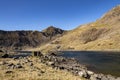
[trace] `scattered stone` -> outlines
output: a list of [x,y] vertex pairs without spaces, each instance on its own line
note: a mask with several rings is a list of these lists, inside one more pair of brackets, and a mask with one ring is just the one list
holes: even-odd
[[23,68],[23,66],[19,63],[14,67],[19,68]]
[[[109,79],[105,76],[104,76],[99,79],[101,80],[112,80],[110,79]],[[113,80],[115,80],[114,78]]]
[[13,73],[13,71],[7,71],[4,73],[8,74]]
[[8,69],[14,69],[15,67],[16,66],[12,63],[9,63],[7,66]]
[[84,70],[83,71],[79,71],[78,74],[80,77],[88,78],[89,77],[88,73]]
[[101,76],[97,74],[93,74],[95,75],[91,75],[90,80],[101,80]]
[[12,63],[10,63],[6,66],[13,66],[15,64]]
[[8,58],[10,56],[8,54],[4,54],[3,53],[2,58]]
[[51,65],[50,66],[54,65],[54,62],[47,62],[47,65]]
[[56,56],[56,54],[52,52],[53,53],[48,54],[51,56]]
[[95,73],[91,71],[87,71],[87,72],[89,75],[93,75]]
[[94,76],[92,76],[91,75],[90,80],[102,80]]
[[116,80],[116,78],[114,76],[108,75],[107,76],[108,80]]
[[31,62],[30,61],[29,66],[33,66],[33,63]]
[[30,60],[26,59],[24,59],[25,64],[26,63],[30,62]]
[[61,70],[63,70],[66,69],[62,66],[58,68]]

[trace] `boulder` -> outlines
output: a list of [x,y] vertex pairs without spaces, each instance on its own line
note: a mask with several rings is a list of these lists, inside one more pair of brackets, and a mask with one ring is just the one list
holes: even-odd
[[79,70],[78,75],[81,77],[88,78],[89,77],[88,73],[84,70],[80,71]]

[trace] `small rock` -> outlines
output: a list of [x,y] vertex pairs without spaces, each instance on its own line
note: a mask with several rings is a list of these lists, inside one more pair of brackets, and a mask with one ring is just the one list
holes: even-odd
[[5,73],[7,74],[12,73],[14,72],[12,71],[6,71]]
[[102,78],[101,76],[101,80],[112,80],[110,79],[109,79],[105,76],[103,76]]
[[101,80],[100,76],[97,74],[95,74],[91,76],[90,79],[91,80]]
[[27,58],[24,62],[26,63],[30,62]]
[[10,66],[12,67],[8,67],[8,68],[13,69],[15,68],[15,65]]
[[21,64],[18,63],[15,67],[18,68],[23,68]]
[[93,75],[95,73],[91,71],[87,71],[87,72],[89,75]]
[[78,71],[78,75],[81,77],[88,78],[89,77],[88,73],[84,70],[79,72]]
[[62,66],[58,68],[61,70],[63,70],[66,69]]
[[33,63],[29,63],[29,66],[33,66]]
[[55,62],[47,62],[47,65],[51,65],[50,66],[55,64],[53,63]]
[[10,56],[8,54],[4,54],[3,53],[2,58],[8,58]]
[[94,76],[92,76],[91,75],[90,80],[102,80]]
[[13,66],[15,64],[12,63],[10,63],[6,66]]
[[110,80],[116,80],[114,76],[108,75],[107,74],[107,78]]
[[55,53],[51,53],[48,55],[52,56],[56,56],[56,54]]

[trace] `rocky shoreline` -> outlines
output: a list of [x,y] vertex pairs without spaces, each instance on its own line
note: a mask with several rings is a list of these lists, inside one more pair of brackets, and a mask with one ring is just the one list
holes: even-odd
[[111,75],[97,74],[89,70],[86,70],[88,69],[84,66],[78,63],[78,61],[73,58],[66,58],[58,56],[53,53],[52,54],[46,55],[40,57],[41,62],[46,64],[47,65],[48,65],[56,69],[65,70],[66,70],[73,73],[75,75],[77,75],[84,78],[88,80],[120,80],[120,77],[115,77]]
[[[80,64],[79,63],[76,59],[72,58],[66,58],[59,56],[57,56],[57,55],[53,53],[44,55],[41,53],[39,54],[41,55],[37,56],[38,60],[37,62],[40,63],[42,63],[53,68],[54,69],[59,70],[57,69],[62,70],[67,70],[67,71],[72,73],[77,76],[79,76],[88,80],[120,80],[120,77],[115,77],[110,75],[98,74],[94,73],[93,71],[87,70],[88,69],[84,66]],[[7,68],[10,69],[23,68],[23,65],[27,63],[30,65],[28,66],[33,66],[33,65],[32,61],[28,58],[29,56],[27,57],[16,57],[12,58],[15,60],[19,60],[19,64],[18,62],[16,65],[12,63],[6,64],[8,63],[4,62],[0,63],[0,65],[7,65]],[[9,73],[9,71],[5,72],[8,73]],[[11,71],[10,72],[11,74]]]

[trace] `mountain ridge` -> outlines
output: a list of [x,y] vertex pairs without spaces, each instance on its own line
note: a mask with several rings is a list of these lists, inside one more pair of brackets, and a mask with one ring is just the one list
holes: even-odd
[[[120,6],[117,6],[115,7],[106,13],[105,14],[104,16],[94,22],[86,24],[79,26],[76,28],[72,30],[68,31],[63,30],[58,28],[53,27],[55,26],[50,26],[44,30],[40,31],[42,32],[35,31],[31,31],[26,33],[22,32],[22,33],[19,32],[19,36],[21,33],[22,36],[17,38],[19,38],[18,41],[22,41],[18,43],[24,43],[25,40],[27,43],[21,45],[22,48],[24,45],[31,46],[32,44],[33,48],[32,46],[31,50],[39,50],[45,52],[53,51],[64,50],[120,50]],[[5,36],[4,34],[0,35],[0,44],[1,44],[5,43],[7,44],[13,45],[16,44],[12,41],[11,41],[12,43],[10,44],[8,38],[10,37]],[[18,34],[14,34],[14,37],[12,34],[10,38],[13,38],[12,40],[17,40],[16,39],[15,37],[15,35],[18,36]],[[1,36],[2,36],[4,35],[4,37],[7,37],[7,38],[2,38],[7,42],[2,42]],[[42,46],[41,43],[44,43]],[[16,46],[19,47],[19,46],[20,45]],[[1,34],[1,31],[0,33]],[[26,36],[28,37],[25,37]]]
[[[57,50],[55,51],[62,50],[101,50],[99,51],[108,50],[120,50],[120,13],[119,15],[120,11],[120,6],[117,6],[115,7],[106,13],[105,14],[103,17],[99,19],[94,22],[86,24],[79,26],[75,29],[68,32],[64,35],[62,37],[58,38],[50,43],[39,47],[35,49],[40,50],[44,52],[48,52],[52,50]],[[56,47],[60,46],[59,47],[59,48]],[[53,43],[56,42],[58,43]]]
[[64,33],[64,30],[60,29],[59,30],[62,32],[57,32],[56,30],[56,33],[53,32],[55,32],[54,29],[55,30],[59,29],[57,28],[53,27],[53,30],[52,32],[51,30],[51,34],[46,34],[49,32],[45,31],[47,32],[33,31],[30,30],[26,31],[22,30],[18,31],[19,30],[15,31],[8,31],[0,30],[0,47],[3,48],[1,47],[10,48],[14,48],[18,47],[22,49],[24,47],[37,47],[39,45],[49,42],[49,41],[54,39],[58,37]]

